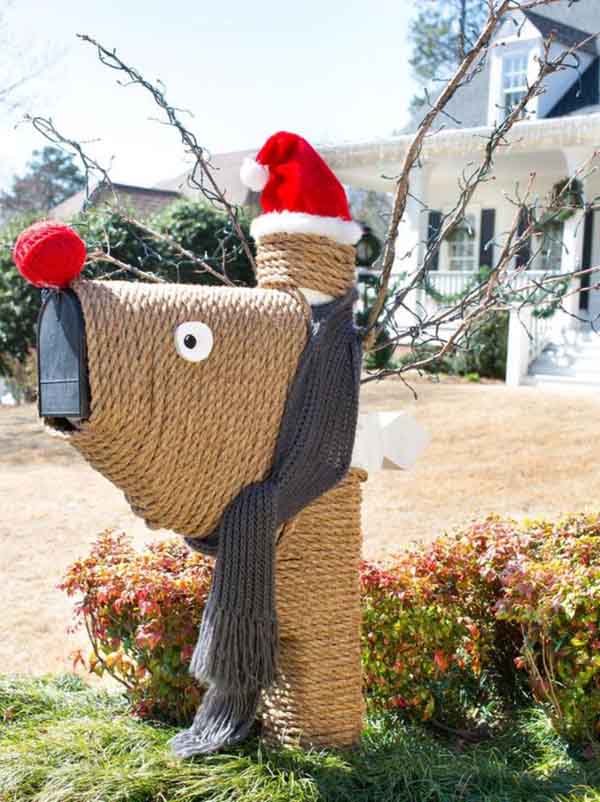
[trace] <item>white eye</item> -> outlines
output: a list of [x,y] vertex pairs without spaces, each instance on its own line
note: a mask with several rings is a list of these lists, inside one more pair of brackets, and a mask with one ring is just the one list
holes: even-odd
[[177,352],[183,359],[193,362],[200,362],[208,357],[213,347],[213,335],[210,327],[201,322],[195,321],[191,321],[180,324],[175,331],[175,345]]

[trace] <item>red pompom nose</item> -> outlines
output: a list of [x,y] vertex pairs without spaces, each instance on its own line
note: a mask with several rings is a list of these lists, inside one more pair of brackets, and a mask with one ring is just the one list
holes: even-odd
[[34,286],[42,288],[65,288],[81,273],[86,257],[86,248],[84,242],[74,230],[56,221],[47,220],[33,224],[22,232],[18,238],[13,251],[13,259],[21,275]]

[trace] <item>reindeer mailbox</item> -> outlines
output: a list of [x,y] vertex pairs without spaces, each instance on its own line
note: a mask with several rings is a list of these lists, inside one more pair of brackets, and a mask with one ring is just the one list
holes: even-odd
[[61,430],[90,464],[123,490],[133,510],[152,527],[168,528],[185,537],[190,546],[216,557],[212,586],[190,670],[208,688],[191,728],[175,737],[172,748],[181,756],[213,751],[244,740],[259,714],[266,738],[325,746],[349,746],[359,738],[362,720],[359,626],[360,482],[366,475],[349,467],[356,428],[361,351],[352,313],[355,268],[354,247],[362,231],[350,217],[343,187],[311,146],[297,135],[280,132],[269,139],[254,161],[243,165],[242,178],[261,195],[264,213],[251,226],[257,246],[257,289],[78,280],[86,252],[74,231],[49,222],[25,231],[15,247],[15,259],[26,279],[47,289],[39,324],[40,413],[51,427]]

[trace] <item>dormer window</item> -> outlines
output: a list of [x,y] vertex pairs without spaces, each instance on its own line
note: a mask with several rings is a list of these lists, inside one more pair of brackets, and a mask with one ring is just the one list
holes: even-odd
[[526,53],[506,55],[503,59],[502,68],[502,94],[501,105],[506,117],[512,110],[523,98],[526,94],[528,89],[527,79],[528,71],[528,58]]

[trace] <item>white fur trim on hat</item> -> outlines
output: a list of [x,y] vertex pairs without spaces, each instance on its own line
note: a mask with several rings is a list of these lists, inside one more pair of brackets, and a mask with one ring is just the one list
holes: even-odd
[[242,183],[250,189],[256,192],[260,192],[265,187],[269,177],[269,171],[268,167],[261,164],[249,157],[245,157],[240,169],[240,176]]
[[283,212],[269,212],[254,219],[251,225],[251,235],[258,242],[261,238],[274,233],[300,233],[324,236],[344,245],[354,245],[362,236],[363,230],[360,224],[354,221],[349,221],[336,217],[328,217],[299,212],[281,211]]

